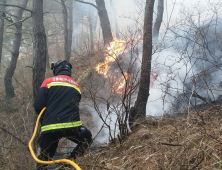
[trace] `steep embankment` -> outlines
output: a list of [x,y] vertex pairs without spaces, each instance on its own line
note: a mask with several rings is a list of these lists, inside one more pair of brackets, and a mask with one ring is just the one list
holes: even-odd
[[[76,163],[84,170],[102,170],[100,169],[121,170],[172,169],[186,169],[222,169],[222,140],[221,136],[222,132],[222,105],[211,106],[204,110],[196,112],[188,112],[186,117],[176,118],[163,117],[157,120],[153,117],[149,117],[143,120],[138,120],[134,125],[136,130],[130,133],[128,137],[120,142],[118,140],[114,143],[104,146],[92,146],[84,157],[78,157]],[[2,126],[24,142],[24,145],[11,135],[1,130],[1,149],[0,160],[1,169],[33,169],[34,162],[27,148],[27,144],[32,134],[33,121],[33,112],[31,96],[29,99],[26,91],[25,93],[20,86],[16,89],[17,94],[15,98],[4,102],[4,95],[1,95],[1,101],[0,109]],[[81,61],[76,59],[72,63],[74,67],[73,72],[73,76],[76,80],[81,77],[84,86],[84,80],[90,75],[90,71],[86,72],[88,74],[83,74],[84,70],[89,70],[94,68],[96,64],[92,64],[87,58],[81,58]],[[94,59],[97,57],[90,57],[95,63],[99,63]],[[28,87],[31,87],[31,79]],[[90,63],[91,67],[86,66]],[[73,168],[66,168],[67,170]]]
[[[116,139],[116,143],[109,144],[108,146],[92,146],[84,157],[79,157],[76,161],[80,166],[84,170],[96,169],[125,170],[167,169],[185,169],[183,170],[192,169],[218,169],[222,168],[222,164],[221,160],[222,156],[222,140],[221,136],[222,132],[222,128],[221,123],[222,119],[222,107],[219,103],[218,105],[210,106],[201,111],[194,111],[183,114],[186,117],[178,118],[170,118],[164,115],[160,120],[153,117],[149,117],[143,120],[139,120],[135,124],[136,130],[129,135],[126,139],[120,142]],[[90,56],[92,57],[87,60],[91,63],[91,67],[86,66],[85,68],[90,70],[84,74],[82,68],[87,65],[86,60],[75,59],[74,63],[76,72],[73,76],[79,79],[84,86],[84,80],[91,74],[90,67],[92,71],[98,62],[94,60],[101,57]]]
[[106,147],[91,147],[88,154],[83,157],[78,158],[76,161],[84,170],[95,169],[126,170],[169,169],[218,169],[222,168],[222,164],[221,160],[222,156],[222,127],[221,123],[222,119],[222,107],[219,105],[215,106],[212,106],[205,110],[197,112],[190,112],[187,117],[177,119],[164,117],[162,119],[156,120],[154,118],[150,117],[135,123],[137,130],[129,135],[121,144],[117,140],[115,144],[111,144]]

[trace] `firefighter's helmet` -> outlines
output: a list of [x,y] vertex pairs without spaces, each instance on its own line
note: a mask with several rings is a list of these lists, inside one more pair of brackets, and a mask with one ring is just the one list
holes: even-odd
[[72,66],[67,60],[60,60],[55,63],[53,61],[51,64],[51,70],[53,70],[53,74],[56,76],[58,75],[63,71],[68,71],[70,74],[71,76],[71,72]]

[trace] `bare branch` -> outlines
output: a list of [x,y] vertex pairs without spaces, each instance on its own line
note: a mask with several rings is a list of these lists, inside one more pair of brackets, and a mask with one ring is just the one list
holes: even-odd
[[12,23],[6,26],[7,27],[11,27],[9,26],[16,25],[18,23],[19,23],[23,22],[33,16],[31,15],[17,22]]
[[73,0],[75,1],[86,4],[88,4],[94,7],[99,11],[101,10],[97,7],[97,6],[92,3],[87,2],[80,0]]
[[95,139],[100,133],[103,128],[105,123],[103,123],[103,124],[98,132],[92,140],[93,142]]
[[184,146],[180,144],[175,144],[169,143],[161,142],[162,145],[175,146]]
[[4,128],[2,127],[0,127],[0,129],[1,129],[5,132],[12,136],[16,139],[22,144],[25,146],[26,146],[28,145],[19,138]]
[[26,11],[30,11],[28,12],[33,13],[33,10],[32,10],[25,8],[24,8],[20,6],[8,4],[0,4],[0,5],[5,6],[16,7]]
[[4,19],[5,19],[9,22],[13,23],[13,21],[10,17],[10,20],[9,17],[5,17]]

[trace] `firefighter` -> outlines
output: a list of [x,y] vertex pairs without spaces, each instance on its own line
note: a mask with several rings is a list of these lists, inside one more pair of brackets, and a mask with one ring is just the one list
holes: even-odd
[[[45,161],[52,160],[57,148],[60,139],[64,137],[68,139],[77,144],[77,145],[71,153],[68,159],[74,159],[78,156],[82,156],[84,154],[84,150],[88,148],[92,141],[92,134],[87,128],[82,125],[82,121],[80,120],[79,109],[79,104],[81,97],[81,89],[77,82],[71,78],[71,73],[72,65],[65,60],[59,60],[57,63],[52,63],[51,68],[53,71],[54,76],[44,80],[37,94],[33,105],[35,110],[38,115],[44,107],[47,107],[41,119],[41,134],[39,140],[39,145],[41,149],[39,159]],[[47,169],[47,165],[37,164],[37,170]]]

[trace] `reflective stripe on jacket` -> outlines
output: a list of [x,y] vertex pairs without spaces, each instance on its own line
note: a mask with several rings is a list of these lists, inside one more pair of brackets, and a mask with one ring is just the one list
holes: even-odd
[[44,126],[41,127],[41,132],[48,131],[48,130],[63,129],[68,128],[77,127],[82,125],[82,121],[75,121],[77,122],[72,122],[62,123],[52,124]]
[[69,83],[63,82],[52,82],[48,84],[47,85],[48,89],[53,86],[62,86],[71,87],[75,89],[81,94],[81,89],[77,86]]

